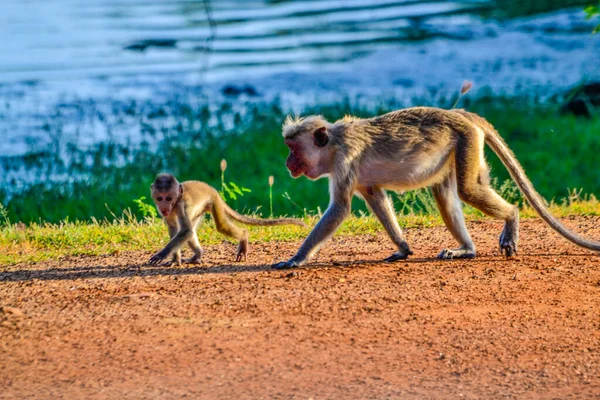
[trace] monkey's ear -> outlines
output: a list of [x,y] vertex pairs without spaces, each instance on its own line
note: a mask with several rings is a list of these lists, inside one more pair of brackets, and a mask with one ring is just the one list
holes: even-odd
[[154,187],[154,183],[152,183],[151,185],[151,189],[152,191]]
[[313,134],[313,141],[316,147],[323,147],[327,145],[329,141],[329,137],[328,135],[327,128],[325,127],[321,127],[317,129],[316,129]]
[[181,184],[179,184],[179,194],[182,195],[184,190],[183,187],[183,185]]

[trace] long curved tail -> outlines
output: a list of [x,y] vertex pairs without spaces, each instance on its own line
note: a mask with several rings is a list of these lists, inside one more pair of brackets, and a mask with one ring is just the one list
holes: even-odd
[[485,141],[489,146],[498,156],[529,203],[547,224],[568,240],[581,247],[596,251],[600,251],[600,242],[589,240],[582,237],[566,228],[558,219],[551,214],[546,206],[543,198],[539,195],[512,151],[492,125],[486,120],[478,115],[461,110],[455,110],[469,119],[484,131],[485,135]]
[[242,215],[238,213],[232,209],[223,201],[225,211],[229,217],[244,224],[260,226],[270,226],[290,224],[306,227],[307,226],[302,220],[294,218],[263,219],[253,218]]

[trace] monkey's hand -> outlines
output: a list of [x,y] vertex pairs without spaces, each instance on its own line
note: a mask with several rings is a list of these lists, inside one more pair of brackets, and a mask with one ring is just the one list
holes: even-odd
[[165,253],[164,250],[162,250],[151,257],[148,263],[149,264],[154,266],[158,265],[161,261],[165,259],[168,254],[169,253]]
[[306,262],[306,260],[297,259],[293,256],[290,260],[282,262],[277,263],[272,265],[272,268],[277,269],[288,269],[298,267],[304,265]]

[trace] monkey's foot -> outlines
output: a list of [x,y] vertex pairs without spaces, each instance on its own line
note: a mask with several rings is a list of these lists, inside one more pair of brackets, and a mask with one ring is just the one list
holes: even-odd
[[384,259],[383,261],[386,262],[393,262],[406,259],[408,258],[408,256],[413,254],[413,252],[409,250],[405,251],[399,251],[394,253],[390,256]]
[[519,235],[519,216],[518,209],[515,207],[514,217],[505,221],[505,224],[502,232],[500,236],[499,242],[500,250],[504,253],[507,258],[517,253],[517,246]]
[[475,258],[476,255],[474,250],[463,248],[458,249],[444,249],[438,254],[437,259],[468,259]]
[[303,265],[307,262],[306,261],[294,260],[293,258],[287,261],[277,263],[272,265],[272,268],[277,269],[288,269],[298,267]]
[[237,251],[235,262],[241,262],[242,260],[245,261],[247,260],[247,247],[243,249],[238,249],[238,253]]
[[512,239],[504,240],[502,236],[501,236],[499,244],[500,248],[500,251],[504,253],[506,257],[510,257],[517,253],[517,243],[513,240]]
[[180,266],[182,265],[181,261],[169,261],[162,264],[160,265],[166,267]]
[[193,256],[188,259],[185,260],[185,263],[190,264],[200,264],[201,262],[201,256]]
[[518,225],[516,225],[516,231],[515,229],[515,225],[507,223],[504,228],[500,237],[499,242],[500,250],[504,253],[507,258],[517,253],[518,231]]
[[235,262],[246,261],[248,252],[248,241],[246,237],[239,242],[236,257]]

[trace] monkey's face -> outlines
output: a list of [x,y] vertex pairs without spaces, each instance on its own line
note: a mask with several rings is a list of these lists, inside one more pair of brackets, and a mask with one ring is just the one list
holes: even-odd
[[285,140],[285,144],[289,147],[290,153],[286,161],[286,166],[290,172],[293,177],[296,178],[303,174],[306,168],[306,165],[303,160],[303,152],[301,141],[296,138],[289,138]]
[[177,185],[175,188],[165,191],[157,191],[152,188],[152,197],[158,209],[162,216],[167,217],[172,213],[173,209],[179,198],[182,189],[181,185]]
[[290,153],[286,161],[286,166],[294,178],[304,175],[308,178],[314,180],[329,172],[326,168],[326,160],[329,156],[329,151],[326,149],[329,139],[326,128],[317,128],[314,132],[300,134],[292,138],[285,139],[285,144],[289,147]]

